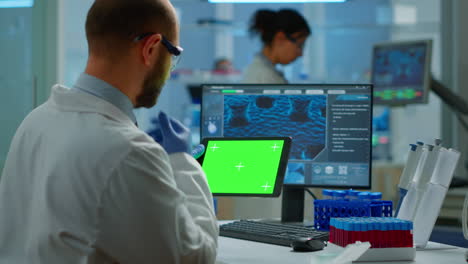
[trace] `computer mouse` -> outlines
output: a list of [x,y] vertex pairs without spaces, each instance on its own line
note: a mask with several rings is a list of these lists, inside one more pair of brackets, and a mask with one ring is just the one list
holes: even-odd
[[311,238],[299,238],[291,243],[291,247],[292,247],[294,251],[307,252],[322,250],[326,245],[327,244],[323,241]]

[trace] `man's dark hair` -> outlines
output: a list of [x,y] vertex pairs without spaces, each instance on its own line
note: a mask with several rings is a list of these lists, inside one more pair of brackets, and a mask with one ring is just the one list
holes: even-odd
[[256,11],[251,20],[249,30],[252,35],[260,35],[262,42],[267,45],[271,44],[276,33],[278,32],[282,32],[289,36],[295,33],[301,33],[302,36],[307,36],[312,33],[308,24],[301,14],[295,10],[291,9],[281,9],[277,11],[266,9],[261,9]]
[[89,49],[89,54],[98,54],[101,56],[112,56],[124,53],[132,44],[132,40],[140,34],[149,32],[160,33],[170,40],[173,40],[175,31],[176,20],[168,6],[160,0],[96,0],[91,7],[88,13],[85,26]]

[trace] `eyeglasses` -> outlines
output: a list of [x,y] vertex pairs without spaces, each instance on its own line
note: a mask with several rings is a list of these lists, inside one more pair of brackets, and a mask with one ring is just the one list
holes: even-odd
[[300,44],[298,43],[298,39],[291,36],[287,34],[285,34],[286,38],[293,43],[302,50],[304,49],[305,42],[304,42]]
[[[171,71],[175,69],[176,66],[180,60],[181,56],[180,56],[183,50],[183,48],[179,46],[174,45],[163,36],[162,37],[162,43],[166,48],[171,55],[172,55],[171,62]],[[135,37],[132,42],[138,42],[152,35],[157,33],[151,32],[147,32],[149,33],[144,33]]]

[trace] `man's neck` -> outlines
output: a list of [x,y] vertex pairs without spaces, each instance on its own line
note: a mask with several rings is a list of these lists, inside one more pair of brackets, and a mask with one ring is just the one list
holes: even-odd
[[271,47],[267,46],[265,46],[262,51],[262,54],[274,65],[276,65],[278,62]]
[[128,97],[134,106],[136,105],[136,99],[138,92],[137,84],[133,81],[131,67],[127,67],[126,71],[120,69],[122,68],[114,65],[110,66],[100,62],[89,60],[85,72],[85,73],[95,77],[104,81],[108,83],[119,90]]

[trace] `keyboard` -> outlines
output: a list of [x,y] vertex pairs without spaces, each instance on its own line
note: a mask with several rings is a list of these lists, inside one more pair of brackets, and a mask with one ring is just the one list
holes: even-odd
[[329,232],[316,230],[312,227],[306,227],[298,225],[254,221],[246,220],[241,220],[224,224],[220,226],[220,235],[222,236],[247,240],[290,247],[292,241],[302,237],[318,239],[324,241],[328,241]]

